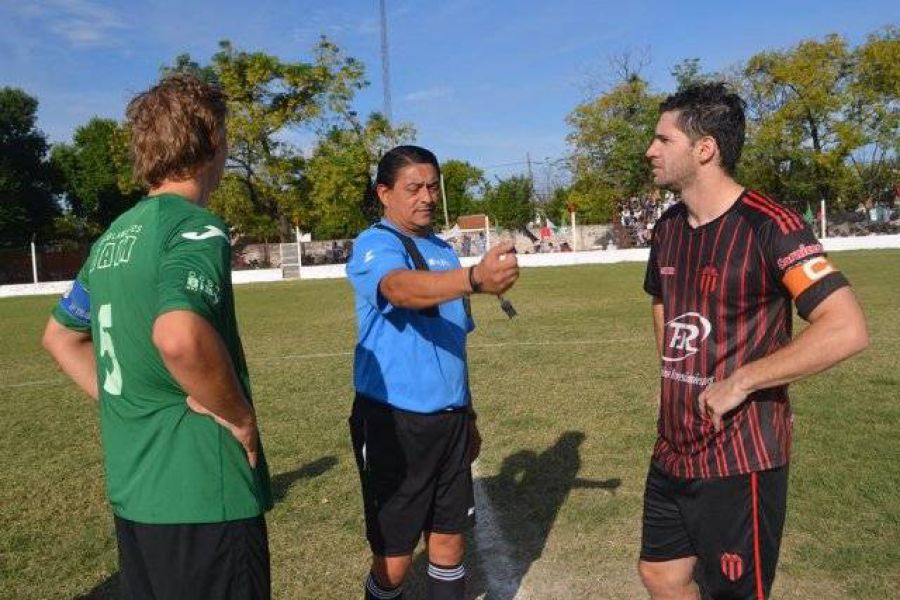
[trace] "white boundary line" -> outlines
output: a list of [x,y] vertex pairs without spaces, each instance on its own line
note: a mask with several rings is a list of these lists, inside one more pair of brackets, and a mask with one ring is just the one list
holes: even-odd
[[[496,348],[514,346],[554,346],[577,345],[586,345],[620,343],[644,342],[643,338],[636,336],[631,338],[617,339],[575,340],[541,341],[529,342],[530,341],[518,342],[490,342],[478,344],[471,344],[466,347],[469,349],[481,349]],[[352,356],[354,352],[346,351],[347,352],[325,353],[295,354],[289,354],[276,357],[253,357],[252,360],[272,360],[273,358],[288,359],[300,359],[329,358],[347,356]]]
[[[597,345],[602,344],[644,342],[642,338],[636,336],[631,338],[617,339],[575,340],[543,341],[539,342],[502,342],[475,344],[468,345],[468,349],[486,349],[516,346],[529,346],[533,347],[546,346],[589,345]],[[273,357],[260,356],[250,358],[254,361],[258,360],[263,361],[277,359],[311,359],[344,357],[354,355],[352,351],[345,352],[296,354],[289,354]],[[59,385],[68,383],[66,379],[47,379],[0,385],[0,389],[5,389],[45,385]]]
[[509,546],[505,540],[490,501],[478,472],[477,460],[472,465],[472,472],[477,521],[473,531],[474,542],[478,549],[481,568],[484,574],[486,591],[479,599],[498,598],[514,600],[527,600],[531,597],[524,581],[527,567],[514,559]]

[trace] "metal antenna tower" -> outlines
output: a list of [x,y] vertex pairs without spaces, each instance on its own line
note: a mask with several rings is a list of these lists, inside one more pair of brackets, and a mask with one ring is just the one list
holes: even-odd
[[382,78],[383,82],[383,105],[384,116],[389,125],[392,120],[390,81],[389,54],[386,8],[386,0],[380,0],[381,41]]

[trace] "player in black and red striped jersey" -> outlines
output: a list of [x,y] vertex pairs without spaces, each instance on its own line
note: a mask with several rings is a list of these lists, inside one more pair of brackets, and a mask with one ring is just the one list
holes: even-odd
[[[655,225],[644,288],[652,297],[652,312],[662,371],[658,433],[645,490],[640,575],[654,598],[697,598],[698,590],[692,574],[698,565],[703,587],[714,598],[767,598],[774,577],[785,514],[792,420],[786,384],[824,370],[863,349],[868,343],[864,316],[845,277],[830,263],[811,230],[796,213],[732,179],[744,141],[745,121],[742,100],[720,83],[689,87],[663,101],[655,135],[646,154],[652,164],[655,184],[678,193],[682,201],[669,209]],[[792,302],[810,326],[792,339]]]

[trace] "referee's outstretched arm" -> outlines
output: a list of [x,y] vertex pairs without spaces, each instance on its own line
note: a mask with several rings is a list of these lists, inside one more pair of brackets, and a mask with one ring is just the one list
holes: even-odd
[[519,273],[513,242],[503,242],[490,249],[479,264],[469,267],[446,271],[396,270],[385,276],[378,285],[381,293],[393,306],[411,309],[421,309],[431,307],[473,293],[487,293],[499,295],[510,289],[518,278]]

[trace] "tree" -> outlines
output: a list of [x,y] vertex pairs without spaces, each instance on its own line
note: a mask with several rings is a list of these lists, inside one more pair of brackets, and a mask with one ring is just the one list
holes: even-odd
[[60,212],[53,195],[53,173],[46,159],[48,145],[43,133],[36,128],[37,99],[18,88],[2,87],[0,91],[0,244],[25,244],[35,235],[45,238],[51,234],[54,217]]
[[104,230],[123,212],[132,206],[142,195],[139,187],[130,181],[130,167],[123,164],[122,155],[125,151],[122,147],[125,137],[123,129],[115,120],[94,118],[76,130],[72,144],[59,144],[54,146],[51,153],[52,162],[62,177],[61,188],[68,211],[63,222],[57,222],[58,227],[68,227],[76,237],[93,238]]
[[658,106],[664,96],[650,93],[647,82],[633,73],[629,78],[595,99],[577,106],[567,119],[572,131],[567,138],[573,148],[572,159],[574,181],[568,197],[576,206],[582,221],[586,223],[607,221],[612,217],[616,199],[638,195],[649,190],[652,184],[651,172],[644,154],[654,132],[658,114]]
[[853,177],[849,189],[843,190],[846,195],[879,200],[889,200],[893,195],[892,186],[896,184],[900,157],[900,64],[900,28],[893,26],[869,36],[867,42],[854,51],[854,78],[849,87],[850,103],[847,116],[848,124],[857,129],[857,146],[848,158]]
[[444,181],[444,188],[448,217],[451,224],[455,222],[459,216],[477,211],[477,203],[486,183],[484,171],[465,161],[451,159],[444,162],[441,166],[441,171]]
[[220,42],[220,49],[209,66],[200,66],[187,55],[180,55],[168,70],[186,70],[217,81],[228,97],[228,133],[229,151],[228,176],[211,198],[210,207],[243,232],[266,238],[290,236],[293,222],[301,217],[304,195],[310,188],[305,178],[306,162],[302,154],[287,141],[287,134],[333,117],[346,118],[350,111],[348,105],[355,92],[365,85],[362,63],[346,56],[333,44],[323,37],[315,48],[312,62],[287,62],[266,53],[238,51],[227,41]]
[[534,206],[532,200],[533,189],[531,179],[523,175],[518,175],[503,179],[498,179],[495,184],[486,183],[483,203],[484,211],[490,218],[493,224],[502,228],[513,230],[524,228],[534,217]]
[[378,160],[390,148],[400,143],[412,142],[416,131],[410,126],[403,123],[394,128],[380,113],[374,113],[361,125],[351,113],[351,127],[334,127],[321,139],[307,165],[307,174],[310,186],[308,207],[301,210],[301,220],[305,228],[310,230],[315,238],[351,238],[380,217],[381,206],[374,193],[372,176]]
[[684,89],[690,86],[707,82],[717,78],[713,75],[702,72],[700,57],[684,59],[673,67],[670,73],[675,78],[678,90]]
[[828,35],[824,41],[808,40],[787,51],[766,51],[751,57],[744,69],[751,142],[748,146],[748,159],[743,162],[742,177],[750,184],[765,183],[768,191],[796,205],[821,199],[831,201],[835,199],[840,180],[847,175],[845,161],[859,142],[857,134],[845,119],[853,73],[852,57],[845,40],[838,35]]

